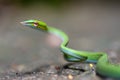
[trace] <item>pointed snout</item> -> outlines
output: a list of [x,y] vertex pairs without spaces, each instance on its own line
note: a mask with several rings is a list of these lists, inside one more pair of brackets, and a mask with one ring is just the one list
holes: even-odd
[[30,26],[32,25],[27,22],[24,21],[19,23],[23,24],[22,25],[26,26]]
[[23,21],[24,22],[19,22],[23,25],[27,24],[27,23]]

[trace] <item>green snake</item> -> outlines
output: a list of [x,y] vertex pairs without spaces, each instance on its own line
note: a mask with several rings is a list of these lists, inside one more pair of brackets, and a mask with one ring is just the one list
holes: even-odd
[[96,63],[96,72],[101,75],[103,76],[115,78],[120,78],[120,65],[116,64],[113,64],[109,62],[107,54],[104,52],[96,52],[84,51],[80,51],[76,50],[66,47],[68,43],[69,39],[67,35],[62,31],[53,27],[49,26],[44,22],[37,20],[27,20],[22,22],[20,22],[24,25],[34,29],[39,30],[53,34],[59,37],[62,41],[60,45],[60,49],[63,54],[65,60],[69,61],[70,62],[78,62],[83,61],[85,62]]

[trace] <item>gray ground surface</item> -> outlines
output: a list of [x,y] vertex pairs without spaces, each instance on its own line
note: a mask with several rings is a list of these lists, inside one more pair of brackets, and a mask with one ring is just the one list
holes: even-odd
[[[72,73],[70,74],[66,74],[71,72],[71,70],[69,70],[63,74],[64,72],[60,75],[58,75],[55,66],[61,65],[66,63],[59,49],[60,40],[58,39],[54,36],[38,31],[27,28],[21,25],[19,22],[29,19],[39,19],[43,21],[47,22],[48,25],[61,29],[68,34],[70,38],[70,42],[68,46],[74,49],[78,50],[99,51],[103,51],[107,52],[111,62],[117,63],[120,62],[120,58],[119,60],[120,54],[120,36],[119,38],[120,32],[120,7],[119,2],[104,2],[97,0],[99,1],[82,1],[74,2],[74,1],[70,3],[62,5],[59,9],[51,7],[45,4],[36,4],[26,7],[22,7],[14,5],[0,4],[0,70],[1,76],[0,74],[0,79],[7,80],[22,80],[20,79],[27,80],[68,80]],[[96,76],[94,72],[90,74],[86,77],[87,73],[81,72],[78,76],[77,74],[73,75],[74,79],[72,80],[105,80],[103,78]],[[25,75],[19,75],[20,74],[18,73],[25,72],[28,71],[33,72],[33,73]],[[36,69],[36,68],[41,70],[38,70],[38,73],[34,73],[34,69]],[[88,64],[84,65],[85,64],[81,63],[83,66],[87,66],[88,68]],[[45,66],[43,67],[38,68],[40,67],[39,66]],[[79,71],[75,71],[76,74]],[[112,80],[107,78],[106,80]]]
[[95,70],[95,66],[94,64],[94,68],[89,67],[89,64],[81,63],[77,63],[71,66],[69,67],[71,68],[75,68],[80,70],[67,69],[63,69],[62,71],[60,70],[62,66],[54,65],[47,65],[41,66],[37,68],[35,68],[34,70],[23,72],[25,71],[19,72],[15,71],[15,69],[9,70],[7,72],[1,73],[0,78],[0,80],[118,80],[120,79],[115,79],[103,77],[96,74]]

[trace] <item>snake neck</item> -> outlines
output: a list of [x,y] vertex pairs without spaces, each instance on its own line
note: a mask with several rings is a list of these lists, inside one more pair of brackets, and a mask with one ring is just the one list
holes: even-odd
[[67,45],[69,41],[69,39],[67,35],[62,31],[55,28],[51,27],[48,26],[48,28],[47,32],[48,32],[60,38],[62,41],[61,45],[63,46],[67,46]]
[[87,58],[83,56],[79,56],[75,53],[78,53],[78,51],[70,48],[66,47],[69,41],[69,39],[67,35],[68,34],[66,34],[62,31],[55,28],[51,27],[48,26],[48,32],[52,34],[57,36],[58,37],[62,40],[62,42],[60,46],[60,49],[63,54],[64,54],[64,58],[68,60],[66,61],[73,61],[73,59],[78,61],[78,60],[82,59],[86,59]]

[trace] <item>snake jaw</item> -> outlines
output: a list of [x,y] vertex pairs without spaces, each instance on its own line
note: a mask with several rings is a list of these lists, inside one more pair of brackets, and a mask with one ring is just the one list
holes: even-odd
[[24,21],[19,23],[21,23],[21,24],[26,26],[30,26],[32,25]]

